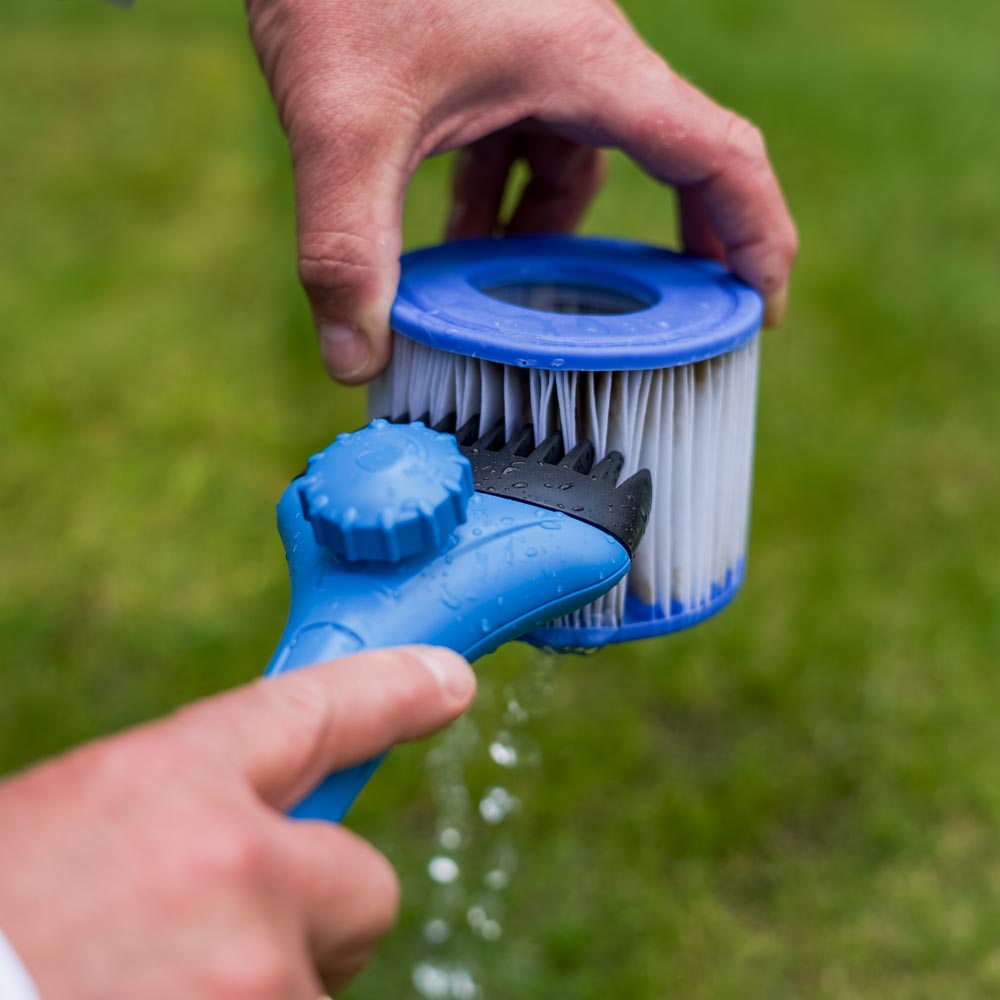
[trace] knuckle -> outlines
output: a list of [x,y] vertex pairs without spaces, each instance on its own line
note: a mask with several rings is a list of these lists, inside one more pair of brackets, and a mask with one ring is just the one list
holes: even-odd
[[535,35],[531,40],[536,46],[535,52],[542,51],[557,58],[567,51],[567,38],[574,39],[572,64],[586,71],[599,67],[615,66],[624,53],[633,58],[639,57],[646,48],[617,9],[609,5],[603,10],[591,4],[557,4],[546,14],[542,9],[525,22]]
[[352,835],[347,835],[342,842],[340,858],[341,863],[352,870],[352,887],[350,912],[345,914],[341,945],[337,953],[359,953],[371,949],[394,925],[399,909],[401,893],[398,875],[384,855],[370,844]]
[[777,233],[769,237],[761,247],[762,269],[757,283],[761,292],[767,294],[777,292],[786,285],[790,271],[798,254],[798,237],[793,223],[789,220]]
[[300,280],[307,291],[341,294],[352,291],[362,294],[378,291],[380,275],[378,249],[372,239],[354,232],[330,230],[310,233],[300,237],[298,255],[298,272]]
[[757,163],[767,158],[765,139],[761,130],[754,124],[745,118],[733,112],[727,112],[723,126],[722,149],[727,160],[735,159],[749,163]]
[[206,994],[217,1000],[282,1000],[295,994],[295,987],[299,978],[289,955],[270,935],[244,936],[237,947],[221,950],[204,974]]
[[[571,31],[571,26],[566,20],[564,10],[539,11],[536,16],[526,18],[522,17],[511,18],[502,39],[503,43],[492,47],[491,60],[498,66],[514,61],[537,67],[536,57],[542,53],[557,51],[560,44],[560,26],[564,32]],[[533,57],[531,63],[527,62],[529,57]],[[562,35],[563,44],[566,36]],[[553,5],[558,8],[562,5]]]
[[197,884],[208,885],[244,886],[256,884],[264,880],[269,872],[271,850],[266,838],[252,827],[236,824],[218,824],[213,831],[202,836],[192,850],[192,856],[189,861],[190,878]]
[[343,696],[324,680],[323,670],[306,670],[276,681],[258,680],[259,689],[268,700],[268,711],[281,725],[283,730],[295,736],[288,746],[295,757],[291,770],[295,773],[312,772],[319,761],[324,760],[329,756],[329,745],[347,711]]
[[358,913],[357,935],[360,941],[365,943],[377,941],[389,931],[395,923],[400,903],[401,891],[398,875],[385,857],[376,851],[371,851],[368,878],[369,892],[364,908]]
[[337,159],[343,166],[352,161],[355,155],[372,154],[379,138],[364,116],[345,110],[345,105],[334,86],[328,86],[323,79],[312,79],[304,86],[293,88],[288,101],[287,113],[289,141],[293,162],[300,163],[312,157],[327,156],[332,152],[337,154]]
[[137,785],[146,786],[151,776],[176,773],[181,754],[175,741],[168,738],[165,730],[158,727],[143,730],[102,741],[90,747],[86,747],[66,759],[78,770],[80,779],[89,787],[99,789],[104,797],[113,800],[133,796]]
[[799,238],[797,230],[793,222],[789,220],[785,233],[781,242],[781,251],[783,256],[790,266],[798,257],[800,247]]
[[274,700],[273,711],[281,717],[288,731],[295,733],[297,745],[303,748],[307,754],[317,753],[323,749],[331,732],[335,729],[335,722],[340,712],[341,698],[329,685],[323,682],[319,673],[311,671],[301,671],[284,683],[262,682],[268,695]]
[[[70,756],[67,761],[82,771],[82,775],[87,776],[88,780],[107,789],[113,789],[132,784],[138,757],[133,741],[126,737],[104,741]],[[144,760],[149,758],[149,753],[142,755]]]
[[334,153],[342,172],[364,172],[376,158],[388,155],[400,145],[420,123],[423,107],[405,71],[406,61],[404,57],[398,65],[385,65],[378,76],[341,66],[335,67],[322,63],[298,68],[294,78],[288,81],[287,127],[293,160],[316,154],[327,157]]

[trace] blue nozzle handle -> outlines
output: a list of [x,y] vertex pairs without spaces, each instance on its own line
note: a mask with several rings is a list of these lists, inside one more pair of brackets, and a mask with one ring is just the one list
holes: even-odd
[[[327,776],[306,799],[289,811],[290,817],[302,819],[323,819],[339,822],[384,758],[383,754],[360,764]],[[298,633],[279,671],[269,667],[268,674],[284,672],[349,655],[367,647],[359,646],[357,637],[328,624],[321,624],[317,627],[307,626]],[[275,659],[284,651],[280,646]]]
[[[560,512],[493,495],[475,493],[467,503],[467,519],[437,548],[395,562],[349,561],[319,543],[304,513],[299,479],[290,484],[278,505],[278,523],[289,566],[292,597],[288,622],[266,673],[271,676],[366,649],[418,643],[447,646],[474,660],[546,622],[580,608],[607,592],[629,571],[630,556],[622,544],[601,529]],[[340,821],[379,763],[382,757],[332,775],[290,812],[294,817]]]

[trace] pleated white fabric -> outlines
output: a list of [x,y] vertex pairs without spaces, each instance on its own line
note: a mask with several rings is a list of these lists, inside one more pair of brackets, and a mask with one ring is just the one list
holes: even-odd
[[622,479],[641,468],[649,468],[653,483],[653,506],[650,521],[628,577],[610,594],[559,623],[575,627],[617,626],[623,622],[626,593],[668,615],[688,613],[705,605],[741,570],[746,550],[751,488],[759,348],[757,336],[728,354],[689,365],[657,370],[618,372],[582,372],[523,369],[442,352],[396,335],[392,363],[370,388],[369,405],[371,416],[429,415],[433,423],[455,412],[460,425],[478,413],[482,432],[503,416],[508,436],[527,421],[534,423],[536,441],[561,431],[567,451],[582,438],[593,442],[598,460],[611,449],[626,456]]

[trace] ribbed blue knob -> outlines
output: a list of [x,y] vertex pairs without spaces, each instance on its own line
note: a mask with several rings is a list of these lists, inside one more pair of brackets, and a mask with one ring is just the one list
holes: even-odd
[[340,434],[327,449],[311,457],[299,488],[304,515],[311,524],[316,541],[346,560],[396,562],[443,546],[456,527],[465,522],[467,504],[475,489],[469,461],[462,455],[453,436],[432,431],[419,422],[399,425],[378,418],[362,431]]

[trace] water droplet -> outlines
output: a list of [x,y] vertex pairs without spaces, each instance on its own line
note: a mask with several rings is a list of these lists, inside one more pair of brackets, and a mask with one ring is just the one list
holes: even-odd
[[494,787],[489,790],[479,803],[479,812],[482,818],[487,824],[494,826],[499,824],[513,811],[519,806],[518,800],[502,787]]
[[489,747],[489,753],[492,760],[499,765],[506,768],[512,768],[516,766],[518,761],[518,756],[515,748],[504,740],[510,737],[506,734],[500,734],[497,739],[492,742]]
[[521,723],[526,722],[529,718],[529,713],[515,696],[508,695],[505,718],[515,723]]
[[457,1000],[476,1000],[483,995],[467,969],[452,969],[451,976],[451,996]]
[[454,610],[461,608],[461,601],[450,592],[446,586],[442,585],[440,591],[440,597],[444,605]]
[[489,620],[487,618],[483,618],[480,623],[481,629],[484,634],[489,633],[491,629],[491,625]]
[[467,921],[470,927],[483,939],[489,941],[498,940],[502,934],[502,928],[498,921],[489,917],[484,908],[480,906],[473,906],[467,912]]
[[494,869],[486,873],[483,880],[486,887],[494,891],[501,891],[509,885],[510,881],[510,877],[509,873],[501,869]]
[[442,847],[448,850],[454,850],[461,846],[463,839],[461,832],[457,829],[453,827],[446,827],[441,832],[439,836],[439,841]]
[[539,554],[539,550],[533,546],[525,549],[524,551],[524,555],[529,558],[535,557]]
[[417,965],[414,969],[412,977],[413,984],[420,995],[431,1000],[446,1000],[450,993],[450,976],[447,970],[426,962]]
[[498,921],[491,919],[487,919],[477,930],[481,937],[487,941],[497,941],[502,935],[502,928]]
[[439,944],[443,943],[449,939],[451,935],[451,929],[446,920],[436,918],[428,921],[424,926],[423,931],[424,939],[430,943],[435,944]]
[[439,884],[446,885],[455,882],[461,872],[458,865],[453,859],[443,856],[438,856],[431,859],[428,865],[428,872],[432,880]]
[[519,803],[510,790],[497,786],[477,790],[473,799],[467,769],[487,749],[492,763],[511,770],[512,781],[522,771],[537,765],[540,754],[524,725],[544,709],[544,700],[550,689],[554,660],[550,657],[534,659],[533,667],[508,684],[485,688],[497,711],[502,711],[501,728],[489,736],[481,732],[474,718],[465,718],[442,734],[438,745],[428,749],[426,760],[438,809],[437,828],[428,869],[431,879],[426,908],[416,927],[417,944],[423,951],[412,965],[413,993],[427,1000],[482,1000],[484,994],[472,962],[506,934],[499,918],[503,904],[501,894],[508,890],[519,861],[513,819]]

